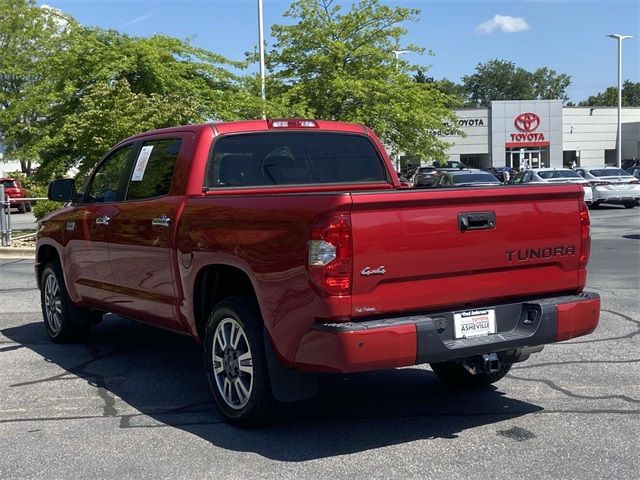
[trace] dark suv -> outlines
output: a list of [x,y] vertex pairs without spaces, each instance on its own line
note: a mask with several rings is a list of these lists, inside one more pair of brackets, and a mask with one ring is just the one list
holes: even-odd
[[429,188],[438,174],[437,168],[433,166],[427,166],[425,167],[419,167],[414,174],[412,178],[412,184],[414,188]]

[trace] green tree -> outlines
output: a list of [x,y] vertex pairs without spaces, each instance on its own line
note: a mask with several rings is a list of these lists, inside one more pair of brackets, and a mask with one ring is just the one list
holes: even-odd
[[569,98],[566,92],[566,88],[571,84],[571,77],[566,74],[559,74],[554,70],[543,67],[538,69],[531,74],[535,98],[542,100],[561,100],[566,103]]
[[[618,91],[617,87],[609,87],[603,92],[601,92],[594,96],[590,96],[588,99],[579,103],[580,106],[617,106],[617,97]],[[630,80],[625,80],[622,87],[622,105],[632,107],[640,107],[640,82],[633,82]]]
[[447,106],[451,108],[455,108],[463,106],[466,101],[464,89],[461,85],[447,79],[436,80],[432,77],[428,77],[423,69],[419,68],[413,76],[414,80],[418,83],[431,84],[439,90],[450,97],[450,101],[448,102]]
[[479,63],[476,67],[475,73],[463,77],[463,86],[469,101],[475,105],[488,106],[491,101],[506,100],[558,99],[564,101],[568,100],[565,89],[570,85],[571,77],[565,74],[560,74],[543,66],[532,73],[520,67],[509,61],[494,59],[483,64]]
[[59,52],[65,41],[67,19],[52,9],[36,7],[34,0],[0,0],[0,90],[0,141],[5,147],[4,160],[20,160],[22,173],[30,175],[32,160],[37,157],[36,144],[39,138],[43,122],[46,121],[51,100],[50,90],[44,86],[50,83],[51,73],[49,60]]
[[479,63],[476,67],[474,74],[463,76],[463,86],[470,102],[480,106],[488,106],[491,101],[504,100],[525,100],[534,98],[534,91],[529,72],[509,61],[494,59],[483,64]]
[[345,12],[334,0],[295,0],[283,16],[290,20],[286,25],[273,25],[272,32],[275,44],[268,57],[269,68],[273,72],[269,95],[279,98],[279,104],[288,106],[292,112],[304,111],[309,116],[322,119],[348,121],[366,124],[379,134],[393,152],[410,152],[426,158],[442,158],[446,145],[428,132],[438,130],[446,120],[453,120],[453,114],[447,106],[452,98],[431,84],[415,82],[410,74],[411,66],[403,59],[396,60],[392,51],[402,48],[420,54],[424,49],[412,45],[404,47],[403,38],[406,32],[401,23],[416,20],[419,10],[382,5],[378,0],[360,0]]
[[38,176],[49,178],[61,175],[71,168],[77,168],[81,177],[87,174],[107,150],[121,139],[142,131],[182,124],[214,120],[224,120],[256,116],[261,110],[259,99],[246,92],[239,78],[227,70],[229,66],[242,67],[216,54],[194,47],[186,42],[161,35],[145,38],[134,38],[111,31],[83,27],[74,23],[70,27],[68,46],[50,61],[56,98],[50,105],[50,115],[38,145],[41,161]]

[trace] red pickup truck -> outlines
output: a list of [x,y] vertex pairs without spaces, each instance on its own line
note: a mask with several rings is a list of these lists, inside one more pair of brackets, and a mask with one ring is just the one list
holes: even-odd
[[290,119],[192,125],[144,133],[120,142],[105,156],[77,194],[73,179],[53,181],[48,198],[71,203],[43,219],[38,234],[36,269],[46,330],[55,343],[80,339],[107,311],[193,336],[204,345],[206,366],[213,396],[228,421],[241,426],[267,422],[283,403],[314,395],[316,372],[355,372],[427,363],[444,382],[469,386],[483,386],[501,379],[515,362],[521,361],[547,344],[591,333],[597,325],[600,307],[599,295],[583,292],[590,247],[589,216],[580,185],[511,186],[422,190],[403,189],[379,139],[365,126],[337,122]]
[[14,178],[0,178],[0,184],[4,185],[5,193],[5,197],[8,197],[10,202],[10,206],[17,208],[19,213],[30,212],[32,207],[30,201],[25,201],[21,199],[29,198],[29,194],[27,190],[22,187],[20,181]]

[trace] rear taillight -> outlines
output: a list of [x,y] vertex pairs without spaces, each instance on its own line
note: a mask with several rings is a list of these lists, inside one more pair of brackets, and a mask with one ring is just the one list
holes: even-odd
[[634,180],[627,183],[631,184],[640,184],[640,180]]
[[352,232],[350,219],[348,215],[336,215],[313,226],[311,230],[308,246],[308,268],[311,281],[329,296],[342,296],[351,294],[352,272]]
[[592,182],[591,181],[591,185],[595,187],[599,186],[603,186],[610,185],[610,182],[596,181]]
[[578,269],[585,269],[589,260],[591,240],[590,239],[590,220],[588,208],[584,202],[580,202],[580,239],[581,237]]

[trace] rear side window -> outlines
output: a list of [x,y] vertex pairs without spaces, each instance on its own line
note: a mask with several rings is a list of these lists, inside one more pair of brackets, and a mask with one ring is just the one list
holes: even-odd
[[382,161],[370,140],[363,136],[333,133],[283,132],[267,132],[263,133],[231,135],[221,138],[215,142],[208,164],[205,186],[210,188],[308,184],[354,183],[361,182],[388,182],[388,178]]
[[2,180],[1,183],[5,188],[16,188],[15,182],[12,180]]
[[597,177],[601,177],[618,176],[622,177],[626,176],[630,176],[630,174],[624,170],[613,168],[609,168],[611,169],[592,170],[589,172],[593,175]]
[[539,176],[544,179],[565,178],[580,178],[580,175],[573,171],[569,170],[558,170],[554,171],[542,171],[538,172]]
[[162,140],[145,141],[134,162],[126,198],[128,200],[137,200],[162,196],[169,193],[174,169],[178,156],[181,143],[181,139],[160,139]]
[[454,183],[480,182],[486,182],[499,183],[497,179],[493,175],[489,174],[478,173],[474,173],[470,174],[454,175]]

